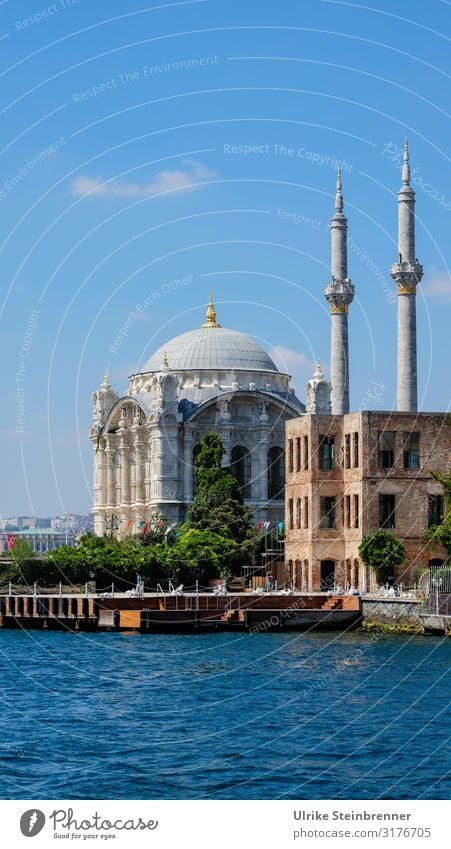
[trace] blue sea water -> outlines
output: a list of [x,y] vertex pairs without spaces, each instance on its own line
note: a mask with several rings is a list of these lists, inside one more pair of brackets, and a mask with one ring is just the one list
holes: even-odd
[[441,638],[338,633],[158,635],[4,631],[0,633],[1,698],[0,763],[0,798],[85,799],[182,799],[449,798],[451,759],[449,747],[451,641]]

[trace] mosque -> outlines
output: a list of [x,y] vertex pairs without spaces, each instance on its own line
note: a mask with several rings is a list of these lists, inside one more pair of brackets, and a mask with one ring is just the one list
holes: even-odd
[[161,513],[172,523],[184,520],[195,493],[195,459],[202,436],[211,429],[219,434],[225,449],[224,462],[238,479],[246,502],[252,509],[256,522],[276,524],[284,519],[285,451],[285,421],[303,413],[305,408],[296,396],[288,375],[280,372],[267,352],[247,334],[220,327],[211,294],[205,320],[200,328],[182,334],[167,342],[151,356],[139,373],[131,375],[125,396],[121,397],[112,389],[107,376],[98,390],[93,393],[93,422],[90,433],[94,448],[94,529],[96,534],[115,532],[120,536],[139,531],[154,513]]
[[225,447],[224,462],[235,475],[256,521],[273,528],[286,517],[286,579],[292,587],[313,590],[341,584],[365,591],[374,585],[375,576],[362,565],[357,548],[365,535],[379,528],[392,530],[405,541],[410,578],[416,566],[441,567],[447,556],[440,544],[426,549],[424,540],[427,527],[441,522],[444,512],[444,488],[430,475],[432,470],[448,475],[451,465],[450,419],[445,413],[418,413],[417,404],[416,291],[424,272],[415,255],[415,193],[410,184],[409,152],[406,140],[398,205],[398,256],[390,271],[397,290],[398,318],[397,410],[349,412],[348,312],[354,297],[354,285],[347,273],[347,220],[344,214],[341,175],[338,171],[334,214],[331,220],[331,277],[324,290],[331,314],[331,380],[325,379],[319,364],[306,389],[306,407],[296,396],[290,376],[280,372],[266,351],[247,334],[220,327],[211,295],[204,324],[169,341],[151,356],[139,373],[131,375],[125,396],[119,398],[106,377],[93,396],[93,420],[90,435],[94,448],[94,527],[96,534],[137,532],[157,512],[173,523],[184,520],[196,490],[195,459],[202,436],[211,429],[218,433]]

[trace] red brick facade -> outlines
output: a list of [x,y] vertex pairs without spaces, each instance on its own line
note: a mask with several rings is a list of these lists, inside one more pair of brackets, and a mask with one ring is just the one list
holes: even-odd
[[449,416],[443,413],[411,413],[363,411],[342,416],[322,415],[307,415],[286,422],[286,560],[295,588],[313,591],[327,588],[335,583],[346,587],[353,586],[365,592],[376,589],[376,577],[361,561],[357,550],[364,536],[384,526],[403,539],[406,547],[406,560],[396,571],[396,582],[412,583],[412,573],[418,566],[426,568],[432,559],[445,559],[446,551],[439,546],[429,547],[423,542],[431,511],[440,505],[440,499],[428,497],[443,495],[442,487],[431,476],[430,471],[449,473],[451,466],[451,426]]

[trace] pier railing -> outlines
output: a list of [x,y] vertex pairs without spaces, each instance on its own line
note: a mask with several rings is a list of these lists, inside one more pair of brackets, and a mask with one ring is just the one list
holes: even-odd
[[46,596],[79,595],[85,594],[91,592],[89,584],[77,585],[66,585],[61,583],[49,586],[43,586],[36,582],[30,585],[21,585],[10,582],[5,582],[0,585],[0,596]]

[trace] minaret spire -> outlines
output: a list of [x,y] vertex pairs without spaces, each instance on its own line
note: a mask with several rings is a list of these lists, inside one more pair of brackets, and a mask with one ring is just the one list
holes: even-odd
[[416,330],[416,288],[423,275],[423,269],[415,255],[415,193],[410,184],[410,171],[408,141],[406,137],[404,144],[402,175],[402,185],[398,193],[398,262],[391,266],[391,275],[397,286],[398,300],[398,346],[397,405],[398,411],[417,412],[417,353]]
[[406,137],[404,141],[403,165],[402,170],[402,181],[405,186],[410,186],[410,176],[411,178],[410,172],[409,157],[408,138]]
[[337,174],[336,192],[335,209],[338,212],[342,212],[343,208],[342,182],[341,177],[341,169],[338,167]]
[[354,297],[354,287],[351,281],[347,276],[347,220],[343,212],[343,202],[341,170],[337,171],[335,206],[335,213],[331,220],[331,282],[325,287],[324,294],[330,306],[331,318],[331,372],[332,394],[332,415],[342,415],[349,412],[349,362],[348,339],[348,308]]

